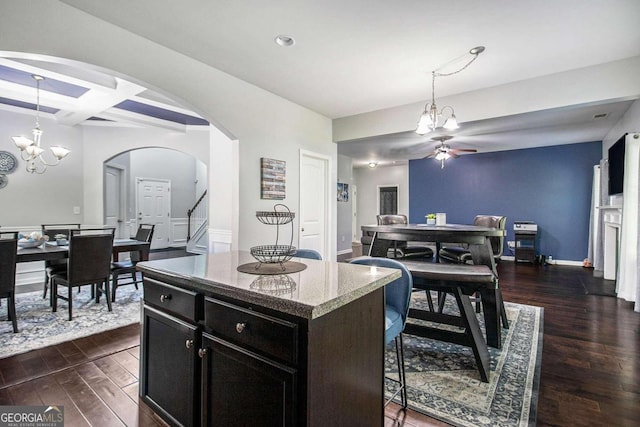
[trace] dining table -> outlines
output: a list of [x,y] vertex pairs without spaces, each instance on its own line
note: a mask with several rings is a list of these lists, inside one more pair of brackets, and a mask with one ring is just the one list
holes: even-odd
[[464,243],[468,245],[474,265],[486,265],[493,273],[496,279],[492,286],[485,286],[479,290],[483,307],[487,345],[496,348],[502,348],[501,327],[503,302],[501,292],[498,286],[498,275],[491,245],[490,237],[501,237],[505,235],[505,230],[489,227],[458,224],[432,225],[422,224],[393,224],[389,225],[364,225],[360,227],[364,234],[369,233],[373,235],[368,255],[378,257],[386,257],[389,249],[393,247],[394,241],[408,241],[433,242],[436,246],[436,257],[442,243]]
[[[17,254],[17,262],[48,261],[68,258],[69,254],[69,245],[59,245],[55,242],[45,242],[40,246],[33,248],[24,248],[18,247]],[[113,244],[112,255],[114,261],[117,261],[120,253],[138,251],[143,262],[149,260],[150,243],[128,238],[115,238]]]

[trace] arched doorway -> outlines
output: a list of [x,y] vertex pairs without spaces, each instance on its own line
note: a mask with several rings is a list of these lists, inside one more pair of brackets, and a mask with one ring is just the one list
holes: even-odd
[[[135,235],[135,231],[141,223],[154,224],[155,228],[152,249],[181,246],[186,246],[189,233],[188,213],[200,199],[207,189],[207,165],[191,155],[178,150],[156,147],[147,147],[126,151],[104,161],[104,224],[116,227],[117,237],[127,237]],[[206,206],[202,212],[206,213]]]
[[[197,159],[208,167],[212,161],[225,165],[236,165],[236,171],[224,169],[224,174],[213,177],[205,176],[199,179],[200,184],[212,191],[209,181],[213,179],[222,190],[223,199],[238,198],[235,194],[229,195],[229,189],[235,188],[223,180],[233,180],[237,170],[237,160],[228,160],[227,156],[237,156],[237,150],[218,149],[214,147],[233,142],[225,132],[209,124],[194,113],[165,95],[147,89],[138,81],[125,81],[122,75],[89,65],[63,59],[26,54],[12,53],[10,57],[0,58],[0,65],[16,70],[31,80],[31,73],[44,75],[51,85],[43,87],[41,105],[49,107],[50,111],[41,111],[41,117],[48,144],[54,141],[57,132],[72,148],[72,153],[55,170],[74,185],[54,185],[55,179],[41,179],[36,186],[31,179],[28,189],[36,209],[40,204],[34,201],[49,197],[65,203],[56,213],[55,222],[71,221],[94,225],[103,223],[105,216],[104,182],[103,165],[105,161],[120,153],[143,147],[155,146],[176,149]],[[209,221],[215,228],[214,233],[224,241],[220,248],[229,248],[235,235],[231,227],[237,227],[237,221],[232,220],[234,209],[232,203],[222,203],[216,214],[216,221]],[[121,96],[118,102],[84,111],[73,103],[73,98],[93,91],[101,92],[101,99]],[[10,135],[32,127],[35,105],[25,101],[29,96],[33,97],[34,88],[23,84],[27,93],[22,101],[24,108],[12,107],[24,118],[15,131],[11,128],[5,132]],[[73,96],[57,92],[54,86],[68,87],[85,87]],[[5,194],[20,187],[15,182],[27,176],[25,171],[12,175],[12,185]],[[26,224],[16,217],[13,224],[5,220],[5,224],[19,226]],[[68,190],[74,197],[64,195],[69,201],[60,196],[62,190]],[[57,100],[63,100],[61,108],[50,106]],[[19,122],[13,119],[5,121],[9,125]],[[169,161],[165,168],[171,168],[173,163]],[[47,203],[50,212],[54,203]],[[79,104],[91,104],[85,100]],[[33,219],[35,225],[41,219]],[[43,195],[34,194],[41,191]],[[237,215],[237,199],[235,209]]]

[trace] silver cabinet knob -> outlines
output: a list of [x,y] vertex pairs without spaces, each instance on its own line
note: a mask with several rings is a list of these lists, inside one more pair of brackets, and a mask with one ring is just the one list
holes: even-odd
[[188,339],[185,341],[185,345],[187,349],[191,349],[193,347],[194,341],[193,339]]
[[198,354],[200,358],[204,358],[205,357],[207,353],[207,349],[203,348],[202,348],[198,350]]
[[246,323],[242,322],[243,323],[237,323],[236,326],[236,331],[241,334],[246,327]]
[[171,294],[161,294],[160,297],[160,301],[163,303],[167,301],[172,299],[172,298]]

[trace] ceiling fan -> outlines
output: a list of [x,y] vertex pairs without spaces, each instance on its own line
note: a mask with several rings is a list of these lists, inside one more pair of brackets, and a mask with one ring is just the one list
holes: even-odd
[[435,148],[434,151],[424,158],[434,158],[436,160],[441,162],[441,168],[444,168],[445,161],[451,157],[456,158],[460,157],[458,153],[467,152],[472,153],[478,151],[475,149],[458,149],[452,148],[445,142],[453,138],[452,136],[448,135],[443,135],[441,136],[433,137],[432,140],[440,142]]

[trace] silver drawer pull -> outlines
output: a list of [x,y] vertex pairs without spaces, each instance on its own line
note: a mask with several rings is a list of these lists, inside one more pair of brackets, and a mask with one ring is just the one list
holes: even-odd
[[172,299],[172,298],[171,294],[161,294],[160,297],[160,301],[163,303],[167,301]]
[[204,358],[205,357],[207,353],[207,349],[203,348],[202,348],[198,350],[198,354],[200,358]]
[[236,326],[236,331],[241,334],[246,327],[246,323],[242,322],[243,323],[237,323]]
[[185,345],[187,349],[191,349],[193,347],[194,341],[193,339],[188,339],[185,341]]

